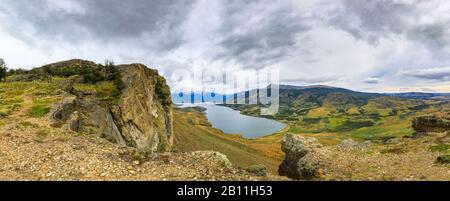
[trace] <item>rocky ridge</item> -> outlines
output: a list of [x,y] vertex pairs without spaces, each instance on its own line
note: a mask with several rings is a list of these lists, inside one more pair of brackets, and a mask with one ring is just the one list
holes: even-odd
[[158,152],[170,151],[173,141],[172,113],[170,93],[164,94],[164,91],[170,91],[164,79],[159,75],[157,71],[150,69],[141,64],[131,64],[118,66],[121,81],[123,85],[116,104],[102,102],[95,94],[95,92],[87,91],[77,91],[73,88],[73,84],[79,82],[77,77],[71,77],[67,81],[63,82],[61,88],[70,94],[62,102],[57,105],[52,113],[52,119],[55,124],[62,124],[69,129],[76,132],[82,132],[99,133],[111,141],[123,146],[128,146],[137,148],[142,151],[151,153]]

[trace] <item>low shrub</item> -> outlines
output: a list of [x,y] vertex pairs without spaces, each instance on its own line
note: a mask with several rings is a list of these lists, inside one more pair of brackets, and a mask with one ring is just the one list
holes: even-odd
[[247,168],[246,170],[249,172],[258,176],[266,176],[267,174],[267,168],[266,166],[262,164],[257,164],[259,165],[253,165]]
[[450,155],[441,155],[443,156],[438,156],[436,161],[439,163],[444,164],[450,164]]
[[434,152],[446,152],[450,150],[450,146],[449,144],[445,144],[443,143],[441,144],[440,144],[433,146],[430,147],[430,150]]

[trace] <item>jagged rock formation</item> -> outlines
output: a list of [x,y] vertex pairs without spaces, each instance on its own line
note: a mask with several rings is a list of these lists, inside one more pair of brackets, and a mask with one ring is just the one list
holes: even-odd
[[283,138],[281,142],[282,144],[282,151],[286,154],[285,158],[279,168],[279,174],[282,176],[286,176],[293,179],[304,180],[314,179],[319,174],[322,164],[322,158],[321,153],[317,150],[323,146],[314,138],[308,138],[301,136],[288,133]]
[[440,118],[435,116],[420,116],[422,117],[417,117],[413,120],[412,125],[413,129],[417,132],[419,133],[434,132],[443,132],[450,131],[450,117],[444,117]]
[[79,80],[77,77],[72,77],[62,83],[61,89],[68,93],[72,94],[56,106],[52,113],[52,118],[55,123],[67,126],[71,130],[78,132],[97,133],[114,142],[124,146],[134,147],[143,152],[152,152],[169,151],[173,143],[173,122],[170,91],[164,78],[160,76],[156,70],[152,70],[141,64],[117,65],[117,69],[120,75],[120,80],[122,84],[119,96],[115,103],[103,101],[96,96],[95,91],[92,92],[88,91],[80,92],[75,90],[72,85]]

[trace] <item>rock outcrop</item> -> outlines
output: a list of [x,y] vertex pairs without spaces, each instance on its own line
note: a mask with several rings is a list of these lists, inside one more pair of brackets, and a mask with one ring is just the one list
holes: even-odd
[[170,151],[173,143],[173,122],[170,91],[164,78],[160,76],[156,70],[152,70],[141,64],[117,65],[117,69],[120,74],[120,80],[122,84],[119,96],[117,102],[103,100],[98,98],[95,93],[83,93],[77,92],[71,85],[76,82],[70,79],[63,83],[62,89],[72,95],[67,98],[56,106],[52,113],[52,118],[54,123],[63,125],[72,131],[96,134],[100,134],[109,140],[124,146],[134,147],[143,152],[159,152]]
[[427,116],[420,116],[422,117],[417,117],[413,120],[412,125],[413,129],[418,133],[435,132],[443,132],[450,131],[450,117],[445,117]]
[[282,151],[286,154],[285,158],[282,163],[279,167],[279,174],[282,176],[286,176],[293,179],[302,180],[308,180],[313,179],[318,176],[321,169],[323,163],[323,159],[322,155],[318,149],[323,146],[314,138],[308,138],[288,133],[283,138],[281,142],[282,144]]
[[146,150],[155,151],[168,151],[173,143],[173,122],[171,101],[170,90],[164,78],[160,76],[156,70],[152,70],[141,64],[133,64],[119,66],[119,70],[121,75],[124,86],[117,106],[111,108],[114,120],[124,139],[131,146]]

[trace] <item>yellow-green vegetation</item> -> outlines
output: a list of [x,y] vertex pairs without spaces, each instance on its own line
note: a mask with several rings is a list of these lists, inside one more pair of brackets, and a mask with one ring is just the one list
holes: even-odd
[[[396,137],[411,136],[414,132],[410,125],[413,118],[422,115],[446,113],[450,107],[441,101],[435,100],[429,100],[409,99],[355,92],[338,89],[314,88],[315,89],[293,90],[280,90],[280,107],[279,114],[272,116],[271,118],[285,121],[289,126],[289,132],[298,134],[323,136],[327,136],[331,144],[335,139],[350,138],[360,140],[364,140],[383,141],[389,138]],[[228,106],[239,110],[244,114],[257,116],[259,114],[251,111],[257,111],[258,105],[230,105]]]
[[89,92],[87,91],[92,91],[99,95],[99,99],[102,100],[107,101],[111,101],[116,104],[118,100],[120,95],[120,92],[116,84],[112,81],[101,81],[94,84],[84,83],[75,83],[73,87],[74,87],[75,90],[80,91]]
[[382,140],[389,137],[395,137],[410,136],[414,132],[411,126],[411,122],[412,116],[407,118],[402,119],[396,116],[384,118],[376,123],[374,126],[366,127],[353,130],[345,134],[363,140]]
[[59,101],[59,98],[51,95],[56,89],[56,85],[60,82],[57,79],[51,82],[40,81],[24,82],[4,82],[0,83],[0,119],[1,117],[5,118],[10,115],[14,112],[19,110],[23,108],[27,110],[27,114],[32,117],[41,117],[45,115],[50,111],[52,104]]
[[31,117],[37,117],[37,118],[45,116],[48,112],[49,113],[52,107],[52,103],[53,104],[59,101],[59,99],[58,98],[48,97],[50,98],[37,99],[33,100],[33,102],[29,110],[28,111],[28,115]]
[[18,109],[22,106],[23,100],[22,96],[28,87],[27,83],[13,82],[15,83],[0,82],[0,118],[9,116],[12,112]]
[[357,106],[351,106],[347,109],[346,113],[350,115],[358,115],[360,114],[359,109]]
[[447,154],[450,154],[450,144],[447,144],[441,143],[437,145],[435,145],[430,147],[430,150],[434,152],[439,152]]
[[329,109],[325,107],[321,107],[313,109],[308,112],[307,117],[312,118],[320,118],[328,116],[330,113]]
[[[43,84],[50,83],[53,85],[44,87],[36,86],[35,93],[36,95],[53,93],[52,92],[58,88],[58,83],[69,78],[76,80],[74,88],[79,91],[88,93],[94,91],[95,93],[100,95],[100,100],[111,101],[117,101],[120,91],[123,86],[118,69],[112,61],[108,61],[103,65],[88,61],[76,59],[72,60],[64,61],[51,64],[29,70],[17,70],[11,73],[11,75],[7,80],[25,83],[35,82],[33,83]],[[41,108],[35,107],[35,115],[41,115],[45,112],[45,108]]]
[[[280,145],[273,143],[272,138],[266,143],[266,139],[247,140],[237,135],[232,135],[226,134],[219,130],[211,127],[207,121],[206,117],[201,113],[193,110],[188,112],[180,109],[174,109],[174,142],[175,146],[174,150],[183,152],[205,150],[211,150],[220,152],[225,154],[233,164],[245,168],[257,164],[264,164],[271,173],[276,173],[279,165],[282,159]],[[277,150],[275,155],[270,153],[273,149]]]

